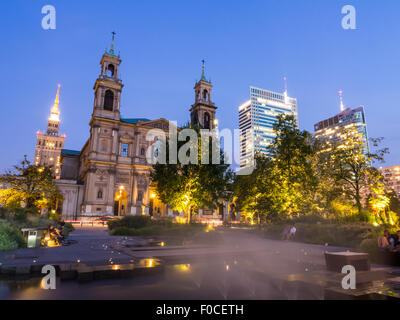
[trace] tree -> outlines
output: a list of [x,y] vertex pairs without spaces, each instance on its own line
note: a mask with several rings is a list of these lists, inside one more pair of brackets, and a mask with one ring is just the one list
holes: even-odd
[[23,161],[19,165],[15,165],[13,170],[8,170],[5,175],[1,176],[0,180],[7,188],[0,193],[0,203],[7,205],[16,205],[23,206],[27,208],[35,208],[42,209],[44,208],[55,209],[58,202],[62,200],[62,195],[55,183],[53,176],[52,168],[48,166],[37,166],[30,163],[25,156]]
[[290,216],[295,213],[298,214],[305,209],[310,198],[314,192],[316,187],[316,180],[312,166],[312,158],[314,154],[311,134],[306,131],[299,130],[293,115],[278,115],[278,122],[274,124],[274,129],[276,136],[273,142],[268,149],[273,161],[275,167],[274,176],[277,185],[280,186],[280,193],[284,198],[285,207],[281,208]]
[[[198,208],[216,208],[219,200],[225,198],[232,178],[232,173],[229,169],[229,165],[224,163],[224,158],[222,152],[218,149],[220,164],[202,164],[201,154],[207,150],[202,146],[199,128],[194,126],[188,126],[182,129],[192,129],[196,134],[196,139],[189,139],[177,142],[177,149],[179,153],[184,152],[183,156],[190,156],[197,152],[194,161],[187,163],[179,156],[176,165],[170,161],[170,154],[166,152],[159,157],[165,159],[165,163],[161,163],[157,162],[153,167],[151,175],[152,182],[155,186],[155,190],[158,197],[162,202],[168,204],[173,210],[177,210],[185,213],[189,224],[191,221],[192,215]],[[169,150],[170,138],[162,143],[166,147],[161,147],[160,150]],[[208,145],[208,155],[211,157],[214,148],[213,142]]]
[[[362,200],[370,189],[379,187],[379,183],[382,179],[382,176],[376,168],[372,167],[372,163],[377,162],[382,162],[385,154],[388,152],[386,148],[378,150],[374,153],[367,151],[366,143],[362,135],[353,127],[347,128],[345,127],[340,130],[339,135],[340,138],[333,142],[327,142],[326,146],[329,157],[328,163],[332,170],[332,174],[338,186],[340,185],[343,193],[346,197],[354,201],[357,207],[359,215],[362,216],[363,209]],[[372,146],[376,148],[382,140],[382,138],[371,139]]]
[[271,159],[260,153],[256,153],[255,158],[256,166],[250,175],[236,175],[234,182],[234,192],[238,209],[244,213],[247,219],[250,219],[253,223],[255,219],[260,224],[262,217],[267,220],[272,219],[273,215],[276,211],[274,207],[278,205],[278,201],[273,201],[273,195],[276,194],[274,187],[274,182],[271,178],[273,169],[273,163]]
[[314,153],[312,136],[306,131],[300,131],[297,126],[294,117],[290,115],[281,115],[277,117],[277,123],[273,125],[276,137],[268,149],[270,157],[268,157],[260,153],[255,155],[255,168],[251,175],[237,177],[235,181],[235,190],[241,210],[252,213],[260,222],[260,215],[269,221],[281,218],[288,217],[306,211],[311,205],[314,195],[316,189],[317,181],[313,171],[313,157]]

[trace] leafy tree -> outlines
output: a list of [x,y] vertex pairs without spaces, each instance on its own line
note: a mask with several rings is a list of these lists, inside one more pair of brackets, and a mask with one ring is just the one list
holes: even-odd
[[0,193],[0,203],[6,206],[24,206],[27,208],[36,208],[40,209],[47,208],[56,208],[58,202],[62,200],[62,195],[55,183],[53,175],[52,168],[48,166],[40,166],[32,165],[25,156],[23,161],[19,165],[15,165],[13,170],[8,170],[5,175],[0,177],[0,182],[6,186],[7,188]]
[[272,160],[261,153],[257,153],[255,156],[255,161],[256,165],[253,171],[250,175],[239,175],[235,177],[234,186],[234,191],[237,205],[239,210],[245,213],[246,218],[251,220],[253,223],[255,219],[259,224],[264,217],[267,220],[273,220],[273,215],[277,212],[276,207],[279,207],[279,199],[274,199],[274,195],[276,195],[275,184],[275,180],[272,179],[272,175],[274,168]]
[[295,213],[298,214],[306,208],[310,199],[316,188],[316,180],[312,166],[312,158],[314,153],[311,134],[306,131],[299,130],[293,115],[278,115],[278,122],[274,124],[274,130],[276,133],[276,137],[268,149],[273,161],[275,169],[274,176],[277,186],[280,186],[279,196],[284,198],[284,206],[280,211],[285,211],[290,216]]
[[[365,151],[367,150],[366,143],[361,134],[353,127],[341,129],[339,135],[340,139],[332,142],[326,142],[326,146],[329,157],[327,161],[328,165],[332,168],[331,172],[336,184],[340,186],[343,194],[348,198],[354,201],[357,207],[359,215],[363,216],[363,209],[362,200],[373,186],[375,189],[379,187],[379,183],[382,179],[382,176],[376,168],[372,167],[372,163],[383,161],[384,155],[388,152],[386,148],[378,150],[374,153]],[[382,139],[371,139],[372,146],[377,148]]]
[[294,117],[289,115],[280,115],[277,122],[274,126],[276,137],[268,149],[270,157],[260,154],[256,154],[255,159],[255,168],[251,175],[237,177],[235,181],[235,190],[240,208],[245,211],[250,212],[260,221],[260,215],[267,220],[275,220],[279,218],[289,217],[295,214],[299,214],[309,208],[315,192],[317,181],[314,175],[312,161],[314,153],[312,136],[307,131],[300,131],[297,127]]
[[[171,162],[169,152],[160,151],[160,158],[165,157],[165,163],[156,163],[153,167],[151,178],[154,185],[157,196],[164,203],[170,205],[173,210],[177,210],[185,213],[189,224],[193,214],[200,208],[216,208],[219,200],[226,197],[232,177],[232,173],[229,169],[229,165],[224,163],[224,158],[222,152],[218,149],[220,164],[207,164],[202,164],[201,156],[207,149],[201,145],[200,128],[193,126],[188,126],[184,129],[193,129],[196,133],[196,140],[188,138],[184,141],[177,141],[177,149],[179,153],[183,152],[185,156],[190,156],[192,152],[197,153],[195,157],[197,161],[186,163],[179,156],[175,164]],[[169,150],[170,138],[166,141],[162,143],[160,150]],[[208,145],[208,153],[211,158],[213,151],[213,142]]]

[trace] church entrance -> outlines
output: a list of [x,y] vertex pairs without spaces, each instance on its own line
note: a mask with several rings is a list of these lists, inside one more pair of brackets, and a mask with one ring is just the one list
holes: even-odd
[[126,215],[127,207],[128,194],[127,193],[122,186],[120,189],[116,192],[114,202],[114,216],[122,216]]

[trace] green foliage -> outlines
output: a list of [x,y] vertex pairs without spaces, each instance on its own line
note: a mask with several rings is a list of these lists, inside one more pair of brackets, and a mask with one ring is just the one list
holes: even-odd
[[376,237],[373,238],[365,239],[361,242],[360,247],[360,251],[364,252],[369,254],[372,261],[376,261],[378,257],[379,251],[378,246],[378,242]]
[[25,244],[22,234],[19,229],[14,226],[9,222],[6,220],[0,219],[0,249],[1,251],[6,250],[11,250],[16,249],[20,247],[23,247]]
[[41,208],[56,209],[58,202],[62,200],[62,195],[55,183],[53,175],[52,168],[48,166],[37,166],[30,164],[25,155],[25,158],[20,165],[14,165],[14,171],[9,171],[4,175],[0,177],[0,182],[6,185],[9,188],[0,190],[0,205],[10,208],[18,208],[24,206],[27,208]]
[[[179,154],[190,156],[194,153],[193,162],[184,163],[181,156],[177,157],[175,165],[170,158],[169,146],[173,141],[169,140],[162,143],[159,156],[164,160],[166,164],[157,163],[153,167],[151,178],[156,187],[156,193],[158,198],[164,203],[168,203],[173,210],[177,210],[185,213],[187,217],[187,221],[191,223],[191,217],[200,207],[216,208],[218,202],[221,198],[225,198],[232,175],[232,173],[229,169],[229,165],[224,163],[224,156],[215,142],[211,139],[208,150],[202,146],[200,131],[199,127],[188,127],[197,133],[195,140],[188,136],[186,141],[178,141],[177,148]],[[217,157],[219,156],[220,164],[212,164],[212,157],[215,150],[217,150]],[[210,164],[203,164],[200,157],[208,152]]]
[[183,224],[169,224],[153,222],[144,226],[135,228],[126,226],[116,226],[110,231],[110,235],[127,236],[152,236],[156,235],[183,236],[193,236],[204,231],[206,227],[205,225],[193,223],[189,225]]
[[272,221],[276,222],[287,217],[299,215],[309,209],[309,200],[315,192],[316,184],[316,179],[313,172],[311,159],[313,154],[313,149],[311,136],[308,132],[299,130],[293,116],[285,115],[279,115],[277,123],[273,125],[277,136],[269,148],[270,158],[258,153],[255,157],[255,168],[252,174],[247,176],[236,176],[234,187],[237,204],[240,210],[247,213],[251,213],[258,222],[267,221]]
[[[327,243],[331,246],[340,246],[353,248],[357,248],[363,240],[374,236],[374,232],[370,233],[369,230],[380,230],[373,227],[372,225],[364,223],[344,223],[340,224],[336,223],[322,223],[296,223],[296,228],[297,230],[295,240],[301,242],[324,245]],[[283,231],[287,224],[281,225],[269,225],[264,228],[265,237],[275,239],[280,239]]]
[[143,228],[152,224],[151,218],[146,216],[126,216],[121,219],[116,220],[112,220],[108,222],[108,226],[110,230],[112,230],[119,227],[132,228],[136,229],[141,228]]
[[[400,203],[393,193],[390,197],[385,191],[383,176],[372,166],[373,162],[382,161],[387,150],[383,149],[375,152],[366,153],[365,142],[362,136],[357,130],[350,128],[343,128],[336,133],[339,139],[335,140],[314,139],[309,132],[299,130],[293,116],[285,115],[280,115],[277,122],[274,126],[276,137],[268,149],[270,157],[259,154],[255,154],[255,167],[251,175],[235,177],[234,188],[236,204],[246,221],[261,223],[281,223],[288,219],[295,220],[309,215],[322,217],[322,221],[326,220],[348,222],[360,222],[397,224],[399,218],[388,210],[392,208],[400,213]],[[369,194],[369,207],[363,204],[362,198]],[[372,147],[377,148],[381,139],[372,139]]]
[[[39,216],[36,209],[32,208],[28,209],[18,208],[7,210],[4,208],[0,208],[0,250],[10,250],[25,247],[25,242],[21,230],[23,228],[47,228],[51,225],[55,225],[57,220],[50,220],[42,216]],[[75,228],[69,223],[65,223],[64,229],[64,233],[66,236]]]

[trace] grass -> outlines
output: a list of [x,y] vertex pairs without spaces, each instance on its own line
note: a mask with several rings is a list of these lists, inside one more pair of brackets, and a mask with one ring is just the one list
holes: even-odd
[[109,221],[108,226],[110,231],[110,235],[117,236],[165,236],[177,238],[183,238],[198,243],[216,243],[222,241],[222,238],[217,231],[206,232],[206,225],[200,223],[182,224],[174,223],[171,219],[153,220],[148,217],[140,216],[127,216],[120,220]]
[[[383,233],[385,226],[375,227],[367,223],[324,223],[318,222],[316,223],[296,223],[295,225],[297,230],[295,240],[300,242],[323,245],[327,244],[333,246],[339,246],[353,248],[359,248],[362,242],[367,239],[376,239],[379,234]],[[289,224],[279,224],[277,225],[266,225],[263,230],[263,236],[272,239],[281,239],[281,236],[284,229]],[[373,232],[369,232],[370,229]]]

